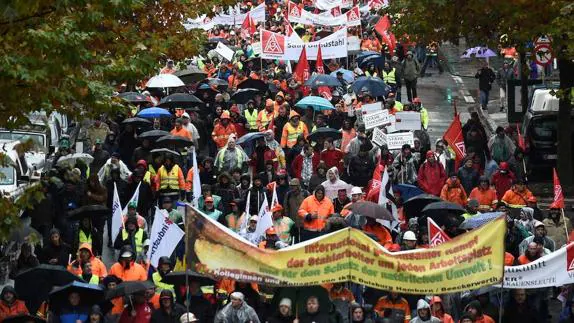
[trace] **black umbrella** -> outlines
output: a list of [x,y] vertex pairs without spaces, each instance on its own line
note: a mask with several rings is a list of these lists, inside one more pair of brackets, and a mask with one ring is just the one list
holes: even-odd
[[193,142],[189,139],[185,137],[170,134],[165,136],[161,137],[156,140],[156,145],[160,147],[178,148],[182,148],[192,146]]
[[256,95],[260,93],[261,92],[257,89],[251,88],[243,88],[245,89],[240,89],[235,92],[231,97],[232,98],[230,99],[239,104],[244,104],[246,103]]
[[205,79],[206,75],[208,74],[195,66],[191,66],[190,68],[183,70],[177,71],[173,74],[177,76],[185,83],[188,84],[198,82],[201,80]]
[[155,149],[151,150],[151,153],[155,153],[170,154],[177,156],[180,156],[180,153],[177,152],[166,148],[157,148],[159,149]]
[[122,124],[131,125],[132,125],[136,127],[140,127],[151,126],[152,124],[153,123],[149,120],[142,118],[138,117],[134,117],[132,118],[128,118],[122,121]]
[[3,323],[30,323],[28,322],[42,323],[46,322],[46,320],[37,316],[36,316],[29,314],[18,314],[20,315],[9,316],[4,318]]
[[403,202],[403,207],[404,213],[407,219],[420,216],[422,209],[431,203],[441,201],[439,197],[433,195],[427,194],[421,194],[407,200],[407,201]]
[[455,203],[445,201],[441,201],[439,202],[434,202],[429,204],[425,207],[422,209],[422,213],[430,212],[435,211],[446,211],[463,214],[467,211],[460,205]]
[[158,138],[171,134],[169,132],[161,130],[152,130],[141,133],[142,134],[138,135],[138,139],[143,140],[143,139],[147,139],[151,141],[151,142],[155,142]]
[[218,78],[207,78],[203,80],[199,83],[206,84],[207,84],[211,86],[213,85],[219,88],[220,87],[225,87],[225,88],[229,86],[229,83],[225,80]]
[[143,95],[137,92],[125,92],[117,95],[117,96],[125,101],[135,104],[151,103],[146,96]]
[[107,291],[105,298],[109,300],[114,298],[121,297],[144,292],[149,289],[156,288],[152,281],[126,281],[128,282],[123,282],[116,286],[116,288]]
[[93,219],[103,218],[107,218],[111,211],[106,206],[100,205],[87,205],[71,211],[68,214],[67,219],[71,221],[78,221],[86,217]]
[[337,78],[333,76],[325,74],[313,74],[305,83],[305,85],[315,89],[322,86],[335,87],[341,86],[341,84]]
[[[195,95],[205,101],[211,101],[217,95],[215,94],[221,93],[217,90],[212,88],[210,85],[206,84],[199,84],[195,92]],[[204,96],[206,95],[207,97]]]
[[356,214],[377,219],[393,221],[394,219],[390,212],[382,205],[368,201],[360,201],[354,203],[350,206],[350,210],[355,214]]
[[266,135],[262,132],[251,132],[253,133],[248,133],[239,138],[236,142],[236,144],[244,144],[260,138],[262,138]]
[[262,92],[265,92],[269,89],[268,84],[261,80],[248,78],[250,79],[248,79],[239,83],[237,87],[238,89],[251,88],[257,89]]
[[210,286],[215,284],[215,280],[200,274],[192,271],[188,269],[187,271],[177,272],[171,272],[166,275],[162,278],[162,282],[167,284],[174,285],[186,285],[186,281],[193,282],[198,282],[202,286]]
[[307,138],[307,140],[311,141],[315,141],[315,142],[322,138],[332,138],[333,140],[337,140],[342,138],[342,134],[340,131],[333,128],[325,127],[320,127],[322,128],[318,128],[310,134]]
[[161,100],[158,106],[165,108],[191,108],[203,104],[203,101],[202,101],[194,95],[185,93],[175,93],[161,99]]
[[57,288],[50,293],[49,299],[51,309],[58,309],[68,305],[68,298],[71,293],[78,293],[80,296],[80,301],[82,306],[90,307],[103,301],[104,297],[104,289],[98,285],[79,282],[73,282],[65,286]]
[[53,265],[42,264],[40,265],[22,272],[17,275],[14,280],[14,287],[20,299],[26,300],[26,304],[31,313],[35,313],[42,302],[47,299],[54,286],[61,286],[66,285],[74,281],[84,282],[81,278],[67,271],[65,267]]

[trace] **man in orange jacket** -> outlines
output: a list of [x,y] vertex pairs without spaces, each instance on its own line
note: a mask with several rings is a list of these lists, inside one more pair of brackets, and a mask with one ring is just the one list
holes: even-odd
[[408,301],[399,294],[395,292],[390,292],[388,296],[384,296],[379,299],[375,305],[374,310],[378,315],[382,317],[386,309],[394,310],[399,312],[404,315],[404,323],[409,323],[411,319],[411,312],[410,307]]
[[183,119],[178,117],[175,121],[175,126],[170,132],[171,135],[183,137],[189,139],[190,141],[193,139],[191,134],[190,133],[187,129],[183,127]]
[[111,268],[109,274],[117,277],[123,281],[143,281],[147,280],[147,273],[143,267],[139,264],[135,262],[135,255],[132,250],[131,246],[126,245],[122,248],[120,252],[120,256],[117,263],[113,264]]
[[467,196],[465,191],[460,182],[460,181],[456,175],[451,175],[447,180],[443,187],[441,191],[440,198],[447,201],[458,204],[462,206],[465,206],[467,202]]
[[267,130],[267,128],[272,119],[274,119],[276,115],[274,108],[275,101],[271,100],[272,99],[267,99],[265,106],[265,108],[259,112],[257,118],[256,123],[258,128],[260,132]]
[[325,189],[322,185],[318,185],[315,190],[314,194],[304,199],[298,211],[298,216],[302,219],[303,225],[303,229],[301,232],[301,241],[305,241],[319,236],[321,231],[324,229],[327,219],[334,213],[334,206],[331,200],[325,197]]
[[212,132],[212,137],[218,149],[220,149],[226,145],[230,136],[237,133],[235,126],[231,122],[230,115],[229,111],[223,111],[219,119],[216,123]]
[[17,299],[17,294],[15,290],[12,286],[5,286],[0,295],[0,323],[7,317],[12,316],[23,314],[28,314],[29,312],[26,306],[24,301]]
[[532,193],[526,186],[522,179],[516,179],[513,186],[509,190],[505,192],[501,200],[511,207],[517,208],[521,208],[526,206],[529,199],[533,197]]
[[479,179],[479,185],[470,192],[469,199],[473,199],[479,201],[479,206],[478,210],[481,212],[488,212],[494,209],[498,202],[497,195],[496,191],[490,187],[489,181],[486,176],[481,176]]
[[90,262],[92,266],[92,274],[99,277],[100,280],[107,276],[107,271],[106,267],[102,261],[93,255],[91,245],[88,243],[84,243],[80,245],[78,252],[78,258],[71,263],[67,266],[67,270],[73,274],[77,276],[82,276],[82,264],[85,263]]

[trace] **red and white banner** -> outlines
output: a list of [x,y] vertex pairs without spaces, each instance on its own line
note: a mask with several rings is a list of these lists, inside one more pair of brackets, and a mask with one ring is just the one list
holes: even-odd
[[361,19],[360,10],[358,6],[355,6],[345,13],[347,17],[347,26],[349,27],[360,26],[361,24]]
[[451,240],[449,236],[429,217],[427,217],[427,223],[429,243],[429,247],[433,247],[439,245],[443,243]]
[[370,0],[367,5],[364,6],[360,8],[361,13],[367,13],[372,10],[378,11],[379,10],[388,7],[388,0]]
[[231,14],[224,13],[218,14],[212,18],[210,18],[205,15],[199,17],[194,19],[188,18],[186,22],[182,24],[187,30],[194,29],[199,29],[208,30],[212,29],[216,25],[221,25],[238,26],[242,24],[245,19],[246,15],[249,14],[250,18],[256,23],[265,23],[265,3],[262,3],[248,12],[248,13],[238,13],[233,10]]
[[288,1],[288,15],[287,19],[291,22],[304,24],[307,25],[336,26],[357,26],[357,15],[360,23],[360,14],[358,8],[351,10],[354,12],[350,15],[352,19],[352,24],[349,24],[348,18],[349,14],[341,15],[340,7],[336,6],[328,11],[323,12],[319,14],[315,14],[300,8],[294,2]]
[[314,7],[320,10],[330,10],[336,7],[345,8],[349,8],[353,6],[353,0],[314,0]]
[[264,59],[269,59],[290,60],[297,61],[301,54],[302,49],[305,48],[308,60],[316,60],[319,46],[321,45],[322,59],[330,59],[342,57],[347,57],[348,52],[347,45],[347,28],[342,28],[332,34],[317,41],[307,43],[303,42],[297,34],[293,33],[290,37],[280,34],[265,30],[262,30],[261,35],[262,52],[261,57]]
[[165,256],[170,257],[176,247],[185,234],[183,230],[175,223],[169,219],[167,212],[156,207],[155,215],[150,237],[150,245],[147,256],[152,266],[157,267],[158,263],[160,257]]
[[515,266],[505,266],[504,271],[504,280],[503,287],[513,289],[529,289],[568,285],[574,283],[574,242],[563,247],[548,255],[542,257],[532,262],[525,265]]

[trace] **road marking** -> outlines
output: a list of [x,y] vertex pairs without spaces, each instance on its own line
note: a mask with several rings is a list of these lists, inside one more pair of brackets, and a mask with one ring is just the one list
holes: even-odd
[[451,75],[451,76],[456,84],[459,85],[459,91],[462,97],[464,97],[465,102],[469,104],[474,104],[475,102],[474,98],[472,97],[470,93],[466,88],[462,79],[460,76]]
[[469,103],[475,103],[475,101],[473,97],[469,95],[465,95],[464,97],[466,102]]

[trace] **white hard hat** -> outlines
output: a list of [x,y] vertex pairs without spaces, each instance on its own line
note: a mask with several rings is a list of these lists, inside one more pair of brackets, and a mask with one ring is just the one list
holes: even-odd
[[417,239],[415,233],[411,231],[406,231],[403,236],[403,240],[408,241],[417,241]]
[[355,187],[357,186],[353,187],[351,191],[351,195],[359,194],[363,194],[363,192],[361,188],[359,187]]
[[193,313],[189,312],[188,313],[184,313],[184,314],[180,316],[180,321],[181,323],[185,323],[198,322],[199,321],[195,316]]

